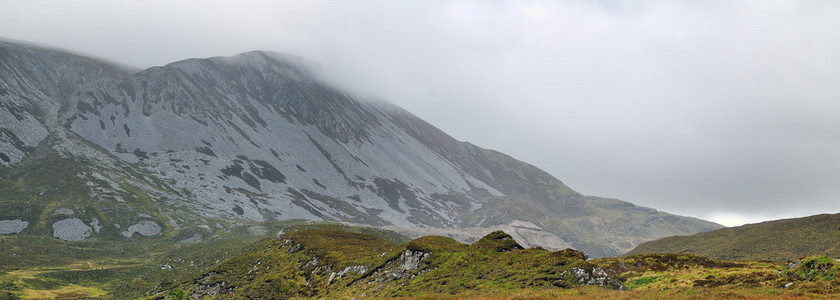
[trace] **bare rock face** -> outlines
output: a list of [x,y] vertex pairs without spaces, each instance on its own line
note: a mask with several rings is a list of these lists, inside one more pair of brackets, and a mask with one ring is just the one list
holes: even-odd
[[65,219],[56,222],[52,224],[53,236],[66,241],[80,241],[90,237],[93,233],[92,228],[84,223],[80,218],[71,218]]
[[0,235],[18,234],[29,226],[29,222],[24,221],[20,220],[0,220]]
[[148,220],[143,220],[128,227],[127,230],[122,232],[122,235],[128,238],[132,237],[136,233],[144,237],[148,237],[159,234],[162,230],[160,226],[156,223],[152,221]]
[[411,250],[406,250],[394,260],[387,263],[377,275],[380,276],[381,280],[392,280],[409,278],[410,272],[423,266],[424,262],[428,259],[431,253],[427,252]]
[[75,214],[73,209],[65,207],[60,207],[62,208],[58,208],[53,211],[53,215],[63,215],[72,216]]

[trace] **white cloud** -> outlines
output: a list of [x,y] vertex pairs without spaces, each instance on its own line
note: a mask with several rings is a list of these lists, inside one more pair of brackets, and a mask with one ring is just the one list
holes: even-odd
[[547,8],[537,4],[538,5],[522,6],[518,7],[519,12],[531,18],[538,19],[546,19],[550,17],[550,13]]
[[783,215],[777,215],[770,217],[766,215],[746,214],[719,212],[706,215],[706,219],[728,227],[733,227],[750,224],[760,223],[772,219],[785,219],[794,217],[795,216]]

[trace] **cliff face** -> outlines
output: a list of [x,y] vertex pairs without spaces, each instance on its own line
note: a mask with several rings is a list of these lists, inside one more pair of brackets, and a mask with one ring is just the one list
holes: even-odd
[[[108,63],[58,51],[0,42],[0,181],[0,228],[6,223],[11,231],[63,237],[64,228],[73,228],[73,240],[102,235],[124,239],[157,234],[190,235],[211,224],[296,219],[339,221],[379,226],[477,229],[474,239],[487,232],[477,232],[508,225],[519,236],[551,236],[555,246],[567,243],[595,257],[619,254],[644,241],[671,235],[684,235],[719,228],[717,224],[663,213],[617,200],[583,196],[540,169],[503,154],[459,141],[391,103],[358,99],[335,88],[314,76],[308,64],[300,58],[265,52],[250,52],[231,57],[190,59],[140,71],[121,68]],[[537,237],[525,244],[540,244]]]

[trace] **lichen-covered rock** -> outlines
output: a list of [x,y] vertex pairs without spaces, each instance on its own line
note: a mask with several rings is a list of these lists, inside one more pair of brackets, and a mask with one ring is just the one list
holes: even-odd
[[136,224],[129,226],[126,231],[122,231],[122,235],[128,238],[132,237],[134,233],[138,233],[142,236],[147,237],[159,234],[162,230],[160,226],[156,223],[152,221],[148,220],[142,220]]
[[74,214],[74,210],[70,208],[64,207],[60,207],[62,208],[58,208],[53,211],[53,215],[64,215],[73,216]]
[[413,270],[418,268],[421,264],[430,254],[430,253],[415,251],[406,250],[401,256],[400,258],[402,261],[402,270],[408,271]]
[[56,222],[52,224],[53,236],[66,241],[80,241],[92,236],[93,232],[92,228],[84,223],[80,218],[71,218],[65,219]]
[[93,218],[90,224],[96,234],[99,234],[103,226],[102,226],[97,218]]
[[358,265],[354,266],[350,266],[346,267],[341,271],[336,273],[337,272],[330,272],[330,276],[328,279],[327,284],[329,284],[334,280],[342,278],[345,275],[351,272],[353,272],[359,274],[363,274],[367,272],[368,271],[368,267],[363,265]]
[[24,221],[20,220],[0,220],[0,235],[17,234],[19,233],[28,227],[29,222]]
[[[610,276],[600,267],[589,266],[584,268],[576,267],[571,270],[571,272],[579,285],[589,285],[605,287],[614,289],[623,290],[624,288],[623,284],[614,278]],[[564,271],[564,276],[566,275]]]
[[412,271],[422,268],[425,263],[430,257],[431,253],[420,251],[407,249],[401,253],[398,257],[388,262],[373,274],[372,273],[373,282],[385,282],[395,280],[405,279],[413,277]]

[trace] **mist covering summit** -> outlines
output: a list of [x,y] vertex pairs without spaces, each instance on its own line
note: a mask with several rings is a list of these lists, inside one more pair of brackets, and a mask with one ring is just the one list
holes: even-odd
[[[457,140],[406,111],[387,102],[358,99],[315,77],[308,63],[298,58],[269,52],[248,52],[236,56],[185,60],[140,71],[129,70],[101,61],[69,53],[0,41],[0,190],[0,227],[15,225],[14,234],[49,235],[64,239],[140,239],[166,235],[186,239],[204,239],[232,224],[291,219],[339,221],[380,226],[439,228],[485,228],[503,226],[524,243],[555,248],[571,246],[595,257],[618,255],[647,240],[674,235],[686,235],[721,227],[715,223],[660,212],[621,201],[581,195],[544,171],[506,155]],[[57,234],[70,230],[72,235]]]

